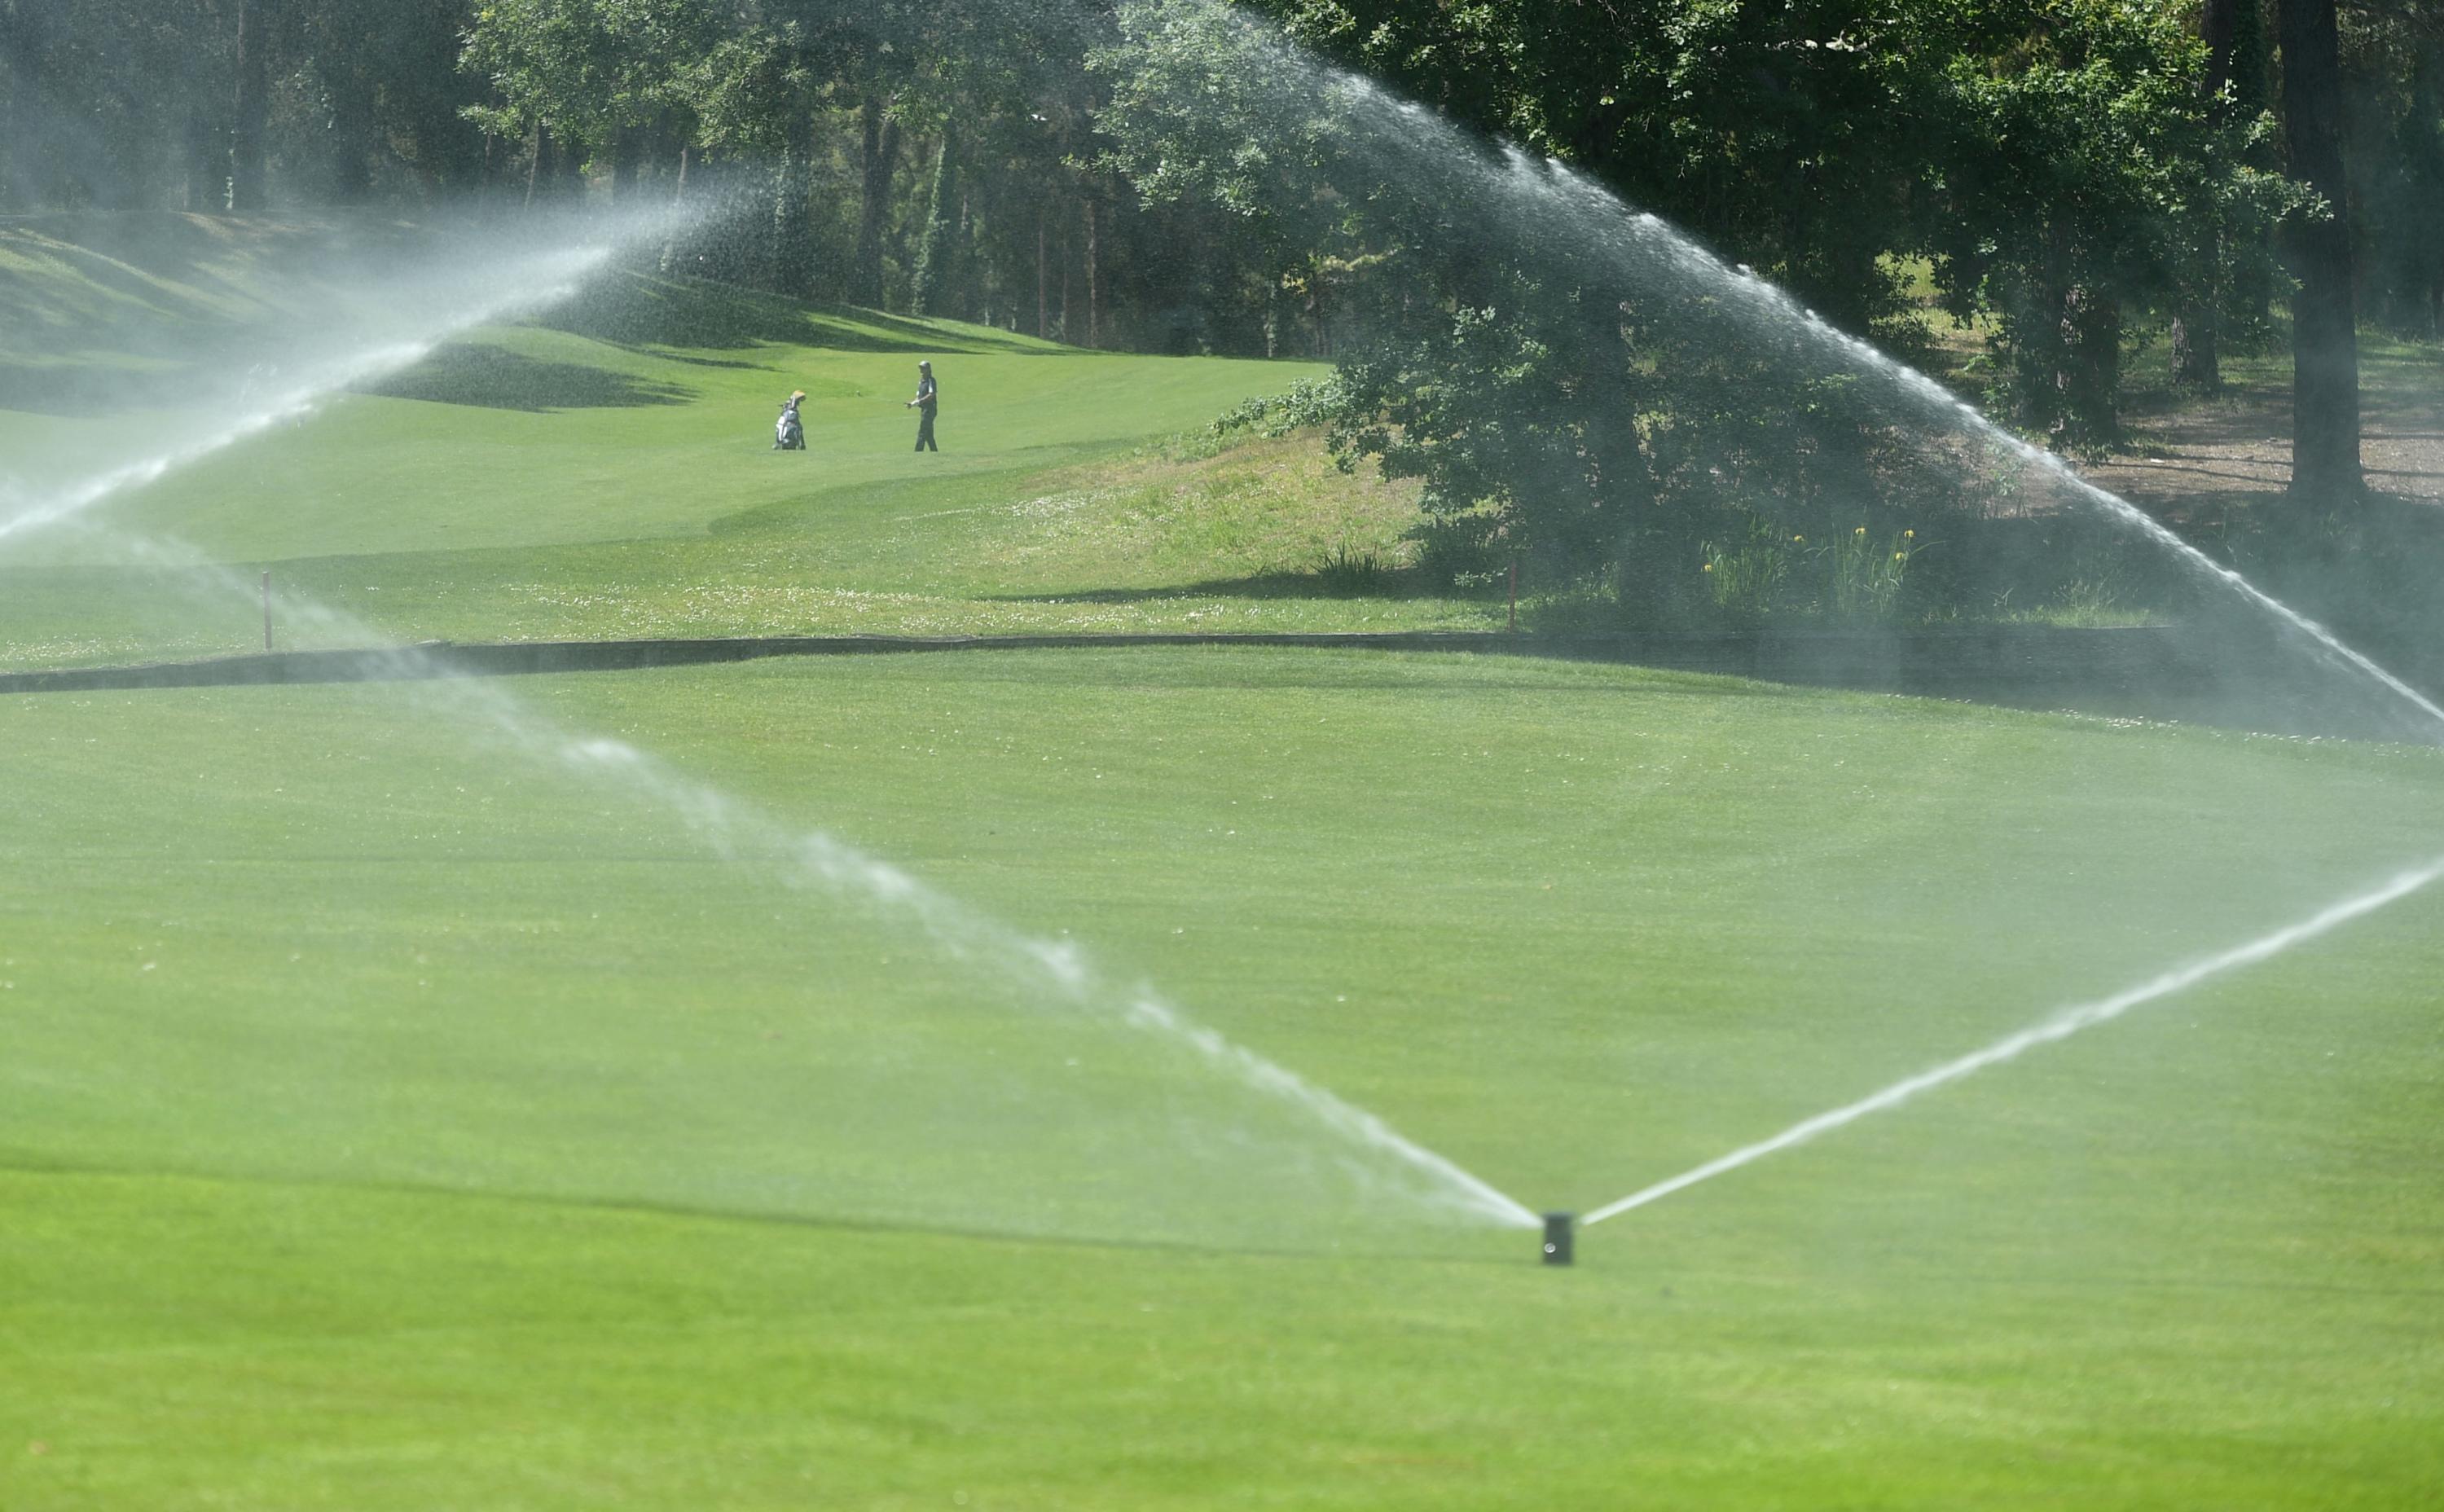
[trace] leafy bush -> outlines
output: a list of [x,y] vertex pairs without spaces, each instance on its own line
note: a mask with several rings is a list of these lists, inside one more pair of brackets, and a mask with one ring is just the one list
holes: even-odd
[[1389,580],[1390,570],[1377,555],[1371,552],[1358,552],[1345,543],[1323,554],[1317,569],[1317,577],[1325,591],[1339,597],[1362,597],[1381,592]]
[[1444,591],[1484,587],[1503,575],[1509,562],[1496,531],[1489,530],[1486,521],[1467,516],[1429,515],[1408,529],[1407,538],[1416,544],[1416,565],[1418,577],[1426,585]]
[[1901,617],[1903,590],[1911,562],[1919,551],[1914,529],[1901,529],[1879,543],[1863,524],[1817,544],[1803,534],[1788,534],[1766,521],[1751,519],[1747,536],[1731,545],[1704,544],[1700,573],[1721,619],[1731,624],[1750,625],[1776,618],[1818,618],[1856,626],[1890,624]]
[[1729,548],[1708,542],[1701,548],[1704,559],[1701,567],[1712,600],[1725,620],[1741,626],[1758,623],[1784,607],[1795,552],[1805,548],[1803,538],[1784,536],[1777,528],[1754,523],[1745,541]]
[[1211,430],[1215,438],[1226,438],[1243,432],[1276,438],[1303,429],[1319,429],[1328,424],[1342,404],[1338,378],[1303,380],[1281,394],[1254,396],[1237,405],[1213,421]]
[[1824,568],[1824,611],[1836,621],[1852,624],[1879,624],[1892,621],[1916,547],[1914,529],[1903,529],[1879,544],[1871,540],[1867,526],[1861,525],[1821,548],[1818,556]]

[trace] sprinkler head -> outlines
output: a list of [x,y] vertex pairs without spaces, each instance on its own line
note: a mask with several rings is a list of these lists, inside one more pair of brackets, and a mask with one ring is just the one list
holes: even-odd
[[1573,1262],[1573,1214],[1566,1212],[1547,1212],[1544,1217],[1542,1252],[1544,1263],[1549,1265],[1570,1265]]

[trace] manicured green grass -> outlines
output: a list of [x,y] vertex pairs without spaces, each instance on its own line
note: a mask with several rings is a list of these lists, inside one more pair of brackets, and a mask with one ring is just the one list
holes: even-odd
[[[1210,457],[1152,446],[1087,462],[839,486],[742,510],[693,534],[535,546],[339,555],[268,562],[278,593],[348,615],[361,628],[333,627],[309,613],[280,615],[279,644],[292,648],[357,640],[472,640],[807,634],[983,634],[1214,629],[1239,631],[1499,628],[1503,607],[1490,599],[1347,594],[1320,573],[1330,555],[1396,562],[1416,509],[1406,491],[1337,473],[1310,440],[1253,442]],[[0,663],[46,666],[225,654],[259,648],[254,560],[231,571],[0,561]],[[798,458],[771,453],[770,468],[796,468]]]
[[[0,844],[0,1134],[9,1222],[0,1226],[0,1497],[9,1505],[2419,1505],[2444,1482],[2435,1274],[2438,897],[2422,895],[2296,952],[1586,1234],[1575,1272],[1536,1267],[1529,1234],[1455,1228],[1394,1200],[1353,1199],[1324,1139],[1151,1040],[1012,987],[853,900],[786,886],[787,841],[749,838],[726,865],[655,803],[502,746],[477,691],[394,686],[10,698]],[[520,682],[509,691],[570,729],[614,732],[799,830],[821,825],[1024,930],[1083,944],[1119,983],[1146,978],[1207,1023],[1364,1105],[1533,1205],[1586,1208],[2083,999],[2301,916],[2435,847],[2444,773],[2431,751],[2278,741],[1509,659],[1172,652],[939,656]]]
[[[184,542],[201,555],[360,618],[383,637],[471,639],[823,633],[960,633],[1031,630],[1483,627],[1500,611],[1481,600],[1341,597],[1317,573],[1330,553],[1394,561],[1416,510],[1409,491],[1335,471],[1312,442],[1258,442],[1217,454],[1148,438],[1196,428],[1236,400],[1305,371],[1268,364],[1083,355],[973,355],[942,360],[947,452],[919,456],[905,449],[914,423],[896,400],[906,356],[797,349],[758,351],[755,368],[699,378],[677,358],[643,358],[558,333],[519,331],[470,351],[553,351],[698,384],[684,404],[530,411],[384,398],[351,397],[311,425],[258,439],[98,512],[108,527]],[[260,633],[248,609],[210,578],[134,564],[114,540],[57,530],[0,561],[0,655],[27,666],[244,650]],[[769,452],[764,413],[788,385],[810,388],[808,453]],[[292,623],[286,642],[312,645],[331,633]]]
[[[1336,472],[1312,442],[1259,442],[1217,453],[1202,433],[1226,409],[1315,374],[1314,364],[1096,354],[957,323],[810,308],[703,283],[620,272],[541,325],[475,332],[405,373],[102,504],[71,526],[12,540],[0,566],[0,663],[29,666],[227,653],[259,643],[260,624],[220,580],[131,552],[122,537],[177,544],[177,560],[227,564],[248,585],[267,568],[279,587],[361,620],[373,639],[454,639],[1125,629],[1480,628],[1500,612],[1482,599],[1348,596],[1321,570],[1328,557],[1397,564],[1416,515],[1414,490]],[[229,407],[236,377],[198,359],[174,391],[135,404],[0,413],[0,442],[17,458],[0,480],[0,507],[143,454],[151,402]],[[916,358],[935,360],[943,396],[939,454],[912,452]],[[139,311],[202,353],[234,341],[188,304]],[[779,399],[806,389],[806,453],[768,449]],[[58,270],[35,292],[83,320],[82,285]],[[58,360],[9,370],[0,340],[0,370],[20,389],[57,384]],[[353,633],[291,617],[285,644],[329,644]],[[147,275],[146,289],[194,278],[182,264]],[[85,378],[117,370],[80,348]],[[274,308],[245,330],[299,318]]]
[[[1574,1271],[1535,1265],[1532,1233],[1456,1223],[1364,1150],[1126,1015],[1142,984],[1238,1044],[1355,1101],[1529,1205],[1585,1210],[2041,1018],[2292,921],[2444,846],[2444,756],[1503,658],[1175,651],[916,656],[523,681],[0,698],[0,1507],[566,1507],[2425,1506],[2444,1491],[2439,895],[2422,894],[2272,961],[1586,1233]],[[275,571],[284,640],[1040,628],[1353,628],[1487,623],[1484,601],[1333,597],[1322,558],[1397,553],[1413,500],[1331,472],[1305,444],[1176,440],[1300,367],[1061,352],[1009,333],[784,304],[639,274],[544,326],[483,332],[420,369],[106,506],[114,530],[176,535],[237,575],[132,564],[122,538],[60,531],[0,551],[0,657],[23,666],[248,648],[254,570]],[[35,405],[0,414],[9,458],[110,458],[127,417],[88,412],[68,376],[165,372],[277,305],[284,230],[180,222],[171,236],[0,237],[0,289],[33,289],[61,321],[0,328]],[[945,453],[913,457],[902,397],[924,353],[943,371]],[[959,901],[914,908],[880,873],[808,845],[819,829]],[[766,451],[770,412],[790,386],[811,392],[808,455]],[[1094,990],[1050,986],[1066,948],[1098,964]],[[162,340],[142,352],[79,334],[121,320]]]

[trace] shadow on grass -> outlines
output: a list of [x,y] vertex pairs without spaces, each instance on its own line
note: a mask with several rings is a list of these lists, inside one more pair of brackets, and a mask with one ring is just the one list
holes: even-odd
[[410,368],[355,391],[373,396],[448,404],[529,412],[681,404],[695,396],[693,391],[675,384],[656,382],[584,365],[534,360],[487,343],[444,345]]
[[183,212],[78,211],[0,218],[0,351],[20,356],[71,357],[93,352],[192,357],[214,333],[258,319],[277,303],[274,290],[326,281],[344,256],[372,253],[395,257],[416,243],[415,229],[377,217],[325,221],[202,215]]
[[182,363],[173,366],[120,367],[56,362],[0,366],[0,409],[66,417],[94,417],[131,408],[139,409],[167,405],[224,381],[225,366]]
[[1091,588],[1073,591],[983,597],[980,601],[1013,603],[1083,603],[1121,605],[1191,599],[1313,599],[1400,601],[1421,599],[1494,602],[1496,598],[1481,590],[1438,586],[1413,569],[1379,567],[1370,569],[1328,566],[1314,571],[1276,571],[1241,577],[1132,588]]
[[908,319],[853,305],[814,304],[703,279],[622,269],[600,277],[583,295],[541,318],[539,323],[576,335],[629,346],[732,349],[772,344],[877,353],[1023,353],[1050,356],[1076,350],[1009,333]]

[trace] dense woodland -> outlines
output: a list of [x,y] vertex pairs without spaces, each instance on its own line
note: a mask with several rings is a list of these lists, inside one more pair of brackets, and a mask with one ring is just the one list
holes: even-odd
[[[2074,452],[2116,443],[2126,355],[2142,340],[2170,338],[2183,383],[2212,392],[2222,355],[2290,336],[2299,360],[2295,498],[2326,517],[2361,497],[2353,322],[2434,338],[2444,322],[2444,4],[2422,0],[1490,0],[1467,7],[1416,0],[0,0],[0,210],[176,209],[211,213],[371,206],[512,216],[532,207],[676,201],[748,207],[661,250],[663,267],[799,295],[988,322],[1089,346],[1332,357],[1342,378],[1302,400],[1345,452],[1426,479],[1428,508],[1485,535],[1581,558],[1688,557],[1703,512],[1643,509],[1719,488],[1730,455],[1845,457],[1861,476],[1887,474],[1874,416],[1824,388],[1788,388],[1770,353],[1739,354],[1587,265],[1480,203],[1472,222],[1411,157],[1367,148],[1368,104],[1305,61],[1321,57],[1420,102],[1490,161],[1500,140],[1561,161],[1906,358],[1927,340],[1914,304],[1930,297],[1987,335],[1986,401],[2024,433]],[[1787,422],[1752,436],[1757,394],[1778,392]],[[1743,486],[1821,491],[1759,461]],[[1607,421],[1580,400],[1611,386],[1630,397]]]

